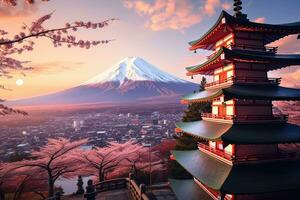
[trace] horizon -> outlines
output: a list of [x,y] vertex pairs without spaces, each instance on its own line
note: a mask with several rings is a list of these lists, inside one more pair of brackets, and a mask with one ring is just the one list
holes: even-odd
[[[72,9],[66,9],[71,5],[66,1],[54,1],[39,3],[31,7],[25,6],[18,7],[11,11],[5,11],[5,6],[0,6],[0,21],[12,35],[19,30],[23,23],[29,24],[33,20],[54,11],[52,18],[46,22],[48,27],[63,26],[65,21],[74,21],[80,19],[87,20],[106,19],[112,17],[121,18],[104,29],[96,30],[79,31],[75,36],[82,37],[89,37],[95,39],[116,39],[107,44],[87,50],[63,47],[53,48],[46,39],[38,39],[35,51],[22,54],[14,57],[23,61],[32,61],[25,66],[34,66],[34,70],[26,72],[26,77],[16,73],[12,79],[2,78],[2,83],[13,91],[2,91],[2,98],[9,100],[38,96],[64,90],[75,86],[92,78],[95,74],[99,74],[122,59],[132,55],[140,57],[162,70],[182,79],[198,83],[201,77],[197,76],[193,81],[185,76],[185,67],[201,63],[205,60],[205,55],[210,55],[209,51],[200,51],[196,54],[188,50],[188,42],[201,36],[216,20],[223,8],[232,15],[232,2],[228,0],[223,1],[195,1],[185,0],[185,5],[179,1],[173,1],[174,13],[167,13],[167,5],[161,4],[162,8],[157,11],[153,2],[143,0],[141,4],[137,4],[136,1],[117,0],[113,1],[96,1],[92,0],[88,2],[79,0],[72,1]],[[268,2],[249,1],[244,1],[243,10],[253,22],[276,24],[299,21],[300,15],[296,8],[300,2],[293,0],[286,1],[285,7],[281,6],[282,2],[278,0],[272,2],[272,9],[264,10],[269,6]],[[270,73],[275,77],[283,76],[283,86],[299,87],[300,72],[295,66],[287,70],[278,70]],[[273,44],[279,46],[279,51],[283,53],[298,53],[299,43],[294,35],[277,41]],[[152,8],[152,12],[145,12],[145,8]],[[166,17],[156,21],[158,15]],[[287,10],[290,15],[284,15]],[[18,78],[20,82],[16,85]],[[179,18],[176,16],[185,16]]]

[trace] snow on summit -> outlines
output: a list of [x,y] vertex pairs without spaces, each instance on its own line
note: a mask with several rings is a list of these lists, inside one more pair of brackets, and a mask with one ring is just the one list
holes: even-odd
[[82,85],[98,84],[108,82],[118,82],[121,86],[126,80],[139,81],[149,81],[164,82],[168,82],[187,83],[187,81],[180,79],[165,72],[159,69],[153,65],[147,62],[143,59],[138,57],[127,57],[115,65],[104,72],[87,81]]

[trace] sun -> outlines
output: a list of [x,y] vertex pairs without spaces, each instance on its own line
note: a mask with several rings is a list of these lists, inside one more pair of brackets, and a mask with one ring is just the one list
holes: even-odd
[[16,82],[17,87],[18,86],[22,86],[24,83],[25,82],[21,79],[17,79]]

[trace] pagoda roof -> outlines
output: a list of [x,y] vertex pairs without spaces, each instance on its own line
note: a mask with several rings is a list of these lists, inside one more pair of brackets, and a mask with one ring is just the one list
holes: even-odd
[[222,11],[217,21],[209,31],[205,33],[202,37],[196,40],[189,42],[191,46],[190,49],[193,50],[201,48],[210,50],[214,49],[215,43],[219,40],[235,30],[242,31],[250,31],[261,32],[265,33],[264,44],[267,44],[279,39],[288,35],[300,33],[300,22],[280,24],[276,25],[272,24],[267,24],[252,22],[247,19],[241,18],[237,18],[231,15],[224,11]]
[[300,189],[300,161],[298,160],[250,164],[230,165],[198,150],[193,150],[191,151],[173,151],[171,152],[174,156],[177,162],[189,172],[193,176],[202,183],[210,188],[220,191],[226,194],[251,194],[270,193],[274,192],[295,190]]
[[217,89],[210,89],[199,92],[194,93],[183,96],[181,102],[184,103],[191,103],[196,102],[211,101],[216,98],[224,95],[225,102],[226,101],[234,98],[238,99],[242,99],[265,100],[300,100],[300,89],[288,88],[275,85],[242,85],[234,84],[229,87],[225,88]]
[[213,198],[209,196],[207,192],[206,192],[200,187],[197,184],[193,179],[179,180],[173,179],[169,179],[169,181],[170,185],[178,200],[213,200]]
[[203,120],[198,121],[190,122],[180,122],[176,123],[176,127],[185,133],[197,138],[205,140],[214,141],[218,141],[220,140],[228,144],[264,144],[293,143],[300,142],[300,126],[287,123],[271,123],[249,124],[234,124],[215,122]]
[[[265,64],[268,71],[282,68],[287,66],[296,65],[300,64],[300,54],[277,54],[268,52],[260,51],[249,50],[239,49],[233,49],[233,50],[223,47],[205,62],[199,65],[191,66],[186,68],[188,75],[199,74],[213,74],[213,70],[214,70],[224,65],[224,62],[233,61],[239,62],[256,63],[261,63]],[[221,59],[221,54],[225,55],[223,59]]]

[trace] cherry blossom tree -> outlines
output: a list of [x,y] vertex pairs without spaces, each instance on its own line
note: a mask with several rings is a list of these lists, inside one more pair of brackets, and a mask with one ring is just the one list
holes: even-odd
[[128,158],[129,163],[131,163],[126,167],[130,167],[130,172],[132,172],[134,176],[134,177],[138,178],[138,174],[139,172],[148,173],[153,173],[160,172],[166,170],[166,164],[163,159],[162,159],[159,151],[154,151],[154,149],[152,149],[144,148],[139,151],[135,152],[132,156]]
[[[0,0],[0,5],[1,3],[12,6],[16,6],[18,2],[18,0]],[[22,0],[25,2],[29,4],[34,4],[35,2],[35,0]],[[46,2],[50,0],[40,0]]]
[[150,171],[150,167],[152,172],[156,170],[163,170],[164,168],[162,160],[152,152],[150,152],[151,158],[149,156],[149,150],[141,145],[133,142],[129,141],[122,144],[117,143],[113,142],[109,143],[107,147],[100,148],[98,147],[92,149],[88,151],[76,152],[81,155],[77,157],[84,163],[84,167],[82,168],[80,173],[83,175],[97,176],[99,182],[106,180],[106,178],[114,178],[119,177],[126,174],[128,175],[131,171],[135,173],[138,171]]
[[5,196],[5,185],[6,181],[11,177],[12,164],[11,166],[9,163],[0,163],[0,200],[4,200]]
[[34,193],[40,196],[44,199],[46,198],[42,192],[40,191],[46,191],[47,189],[47,179],[44,172],[40,169],[37,168],[29,170],[22,168],[20,168],[16,167],[15,163],[9,163],[12,167],[9,176],[7,176],[2,186],[3,190],[7,193],[9,193],[13,194],[13,200],[17,200],[22,199],[24,192],[27,192]]
[[35,171],[39,171],[39,175],[42,177],[46,177],[48,190],[48,197],[54,196],[54,185],[57,179],[62,177],[69,178],[73,176],[76,171],[82,167],[81,163],[79,163],[77,159],[73,159],[73,153],[77,150],[81,148],[81,146],[87,143],[87,139],[71,142],[70,140],[62,138],[56,139],[48,139],[48,143],[42,148],[38,151],[32,152],[32,160],[26,160],[15,163],[18,169],[21,169],[30,172]]
[[[78,29],[101,29],[109,25],[113,21],[117,19],[113,18],[98,22],[92,22],[90,21],[86,22],[82,21],[68,22],[63,26],[55,28],[47,28],[44,26],[45,22],[51,19],[53,12],[52,13],[45,15],[28,25],[24,23],[21,27],[22,31],[16,34],[11,34],[7,31],[0,28],[0,77],[8,78],[12,78],[12,72],[18,71],[23,74],[28,70],[33,69],[28,65],[28,61],[23,61],[13,58],[14,55],[21,54],[25,52],[33,51],[35,46],[35,40],[39,38],[46,38],[51,41],[54,47],[66,46],[70,48],[77,47],[87,49],[102,44],[106,44],[113,40],[86,40],[77,38],[74,34]],[[26,115],[26,112],[9,108],[3,105],[3,99],[0,99],[0,115],[5,115],[15,113]],[[0,0],[0,4],[5,4],[13,6],[17,5],[18,0]],[[9,90],[2,84],[0,84],[0,89]],[[28,3],[33,4],[35,0],[24,0]]]
[[122,166],[128,163],[128,158],[134,155],[134,152],[139,151],[143,146],[136,144],[129,140],[128,142],[121,144],[113,142],[108,143],[108,146],[102,148],[96,147],[90,150],[86,151],[78,152],[78,158],[80,162],[84,163],[84,167],[82,168],[80,173],[83,175],[97,176],[99,182],[104,181],[107,174],[112,172]]

